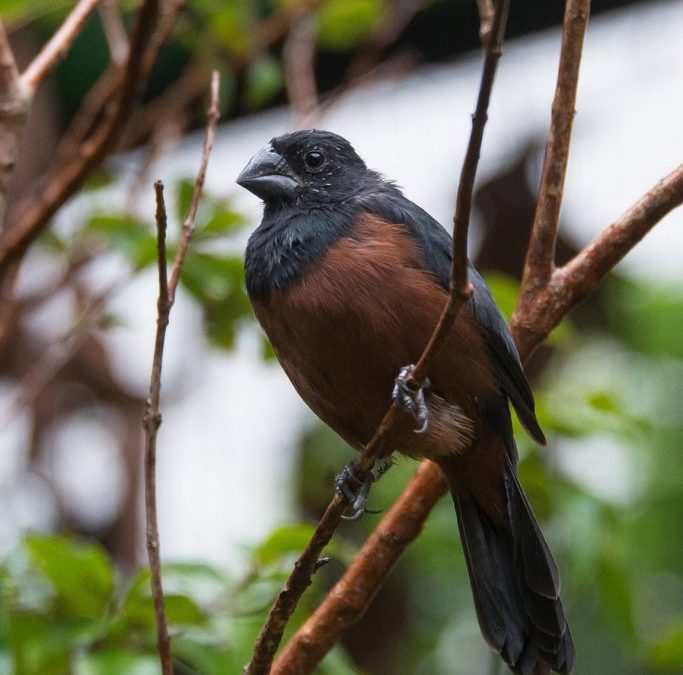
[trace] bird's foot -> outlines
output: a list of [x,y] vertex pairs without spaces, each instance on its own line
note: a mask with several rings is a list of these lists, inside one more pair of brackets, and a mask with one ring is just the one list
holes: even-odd
[[336,476],[335,483],[337,492],[347,501],[351,508],[351,514],[342,516],[346,520],[357,520],[364,514],[375,514],[381,511],[367,509],[367,502],[371,485],[393,465],[391,455],[377,460],[371,470],[362,474],[355,468],[355,462],[351,462],[345,466],[341,473]]
[[392,394],[392,398],[395,405],[405,411],[411,413],[420,426],[413,432],[420,434],[424,433],[428,430],[429,424],[429,412],[425,399],[424,390],[431,386],[428,378],[426,377],[422,386],[418,386],[410,377],[414,367],[412,364],[403,367],[396,378]]

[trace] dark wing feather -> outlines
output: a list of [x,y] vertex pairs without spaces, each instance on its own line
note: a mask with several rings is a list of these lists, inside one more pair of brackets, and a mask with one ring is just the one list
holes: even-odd
[[[535,416],[533,396],[523,370],[518,352],[505,322],[496,305],[486,284],[473,265],[469,262],[469,276],[475,290],[469,305],[474,318],[484,331],[491,356],[500,384],[515,408],[521,422],[532,437],[541,444],[545,444],[546,440]],[[404,197],[398,188],[386,183],[382,189],[359,198],[358,204],[362,209],[380,216],[390,222],[404,224],[419,243],[424,256],[425,267],[432,272],[444,288],[448,288],[452,262],[452,240],[447,231],[423,209]]]

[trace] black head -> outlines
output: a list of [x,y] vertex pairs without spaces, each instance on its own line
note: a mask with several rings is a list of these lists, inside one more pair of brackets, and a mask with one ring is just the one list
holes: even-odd
[[319,203],[338,202],[352,196],[369,183],[379,180],[379,176],[369,170],[346,139],[331,132],[316,130],[306,130],[286,134],[273,139],[251,159],[237,179],[237,183],[262,199],[268,206],[280,203],[294,203],[314,206]]

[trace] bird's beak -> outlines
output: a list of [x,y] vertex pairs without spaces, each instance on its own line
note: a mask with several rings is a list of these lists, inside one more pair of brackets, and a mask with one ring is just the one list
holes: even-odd
[[251,159],[236,179],[238,184],[264,200],[275,197],[293,196],[301,185],[299,178],[295,175],[281,155],[276,152],[270,144],[256,153]]

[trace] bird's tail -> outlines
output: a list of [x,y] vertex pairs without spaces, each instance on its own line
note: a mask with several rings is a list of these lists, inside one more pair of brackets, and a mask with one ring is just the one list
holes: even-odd
[[559,576],[555,562],[517,478],[515,466],[508,456],[505,461],[504,482],[506,513],[499,523],[495,522],[480,505],[472,493],[457,486],[457,463],[443,467],[450,484],[458,519],[459,528],[480,627],[485,638],[493,648],[497,650],[513,672],[525,675],[547,675],[551,669],[560,673],[571,673],[574,666],[574,646],[559,596]]

